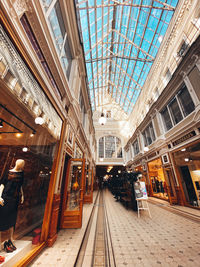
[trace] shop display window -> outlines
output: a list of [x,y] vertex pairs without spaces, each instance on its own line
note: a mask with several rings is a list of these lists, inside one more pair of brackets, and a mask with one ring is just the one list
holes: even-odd
[[80,228],[82,224],[82,220],[83,198],[83,190],[85,175],[85,159],[79,159],[70,159],[68,162],[67,170],[66,174],[64,191],[63,196],[62,208],[61,217],[61,228]]
[[[41,234],[43,219],[47,197],[54,159],[56,155],[59,142],[59,137],[54,137],[45,125],[36,125],[34,119],[24,106],[20,104],[17,100],[7,95],[2,89],[1,93],[0,114],[0,119],[2,127],[0,129],[0,184],[2,184],[9,179],[9,172],[15,167],[17,159],[23,160],[25,163],[23,171],[23,178],[22,185],[24,200],[23,205],[18,201],[17,217],[14,234],[14,239],[24,239],[32,241],[34,240],[34,230],[39,228]],[[2,241],[6,240],[8,235],[8,231],[2,231],[1,233]],[[19,193],[19,197],[21,200],[21,193]],[[5,186],[4,190],[7,190],[6,184]],[[7,198],[4,194],[3,197]]]
[[[15,252],[22,251],[26,246],[25,253],[32,249],[32,244],[36,245],[40,243],[40,235],[42,231],[43,220],[48,193],[50,179],[53,179],[53,169],[54,162],[57,157],[62,125],[62,120],[39,84],[35,77],[25,63],[12,42],[4,30],[0,25],[0,35],[1,39],[0,54],[0,63],[1,67],[0,71],[4,73],[0,81],[1,85],[0,110],[0,183],[1,189],[0,221],[1,241],[3,242],[9,238],[11,233],[10,229],[14,227],[14,234],[15,244],[19,249]],[[11,221],[9,215],[14,213],[15,215]],[[16,252],[13,257],[18,256]],[[19,165],[19,162],[24,163]]]
[[70,166],[69,175],[69,180],[67,190],[67,197],[66,210],[73,211],[75,210],[76,211],[80,209],[80,196],[81,192],[82,174],[82,161],[72,161]]
[[174,159],[179,173],[181,178],[181,182],[183,190],[187,203],[193,206],[197,206],[200,207],[200,143],[198,142],[199,143],[195,144],[185,147],[180,148],[179,150],[173,153]]
[[170,197],[168,196],[167,183],[164,174],[163,168],[162,167],[162,163],[160,158],[157,159],[152,161],[148,163],[149,173],[150,180],[152,188],[153,194],[153,196],[156,196],[162,198],[167,199]]
[[86,172],[85,188],[85,194],[86,196],[90,196],[91,195],[92,187],[92,169],[89,168],[89,165]]

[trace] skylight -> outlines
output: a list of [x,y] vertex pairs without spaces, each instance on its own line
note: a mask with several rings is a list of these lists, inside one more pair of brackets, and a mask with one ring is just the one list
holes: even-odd
[[127,114],[131,113],[134,105],[141,91],[167,29],[176,7],[178,0],[130,0],[126,1],[122,0],[75,0],[76,4],[78,21],[84,50],[88,82],[88,87],[93,111],[104,106],[104,101],[107,95],[111,96],[112,101],[116,102]]

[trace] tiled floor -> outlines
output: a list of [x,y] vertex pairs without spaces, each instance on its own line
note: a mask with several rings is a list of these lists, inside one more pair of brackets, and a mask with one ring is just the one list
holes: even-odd
[[[131,210],[127,210],[123,205],[115,200],[109,191],[105,191],[104,195],[114,251],[116,264],[117,267],[135,266],[138,267],[154,267],[158,266],[171,267],[200,267],[200,224],[183,217],[175,214],[156,205],[149,203],[152,219],[150,219],[146,211],[142,211],[140,219],[137,217],[137,213]],[[59,232],[58,239],[52,248],[45,249],[39,257],[32,263],[32,267],[40,266],[42,267],[46,266],[69,267],[73,266],[82,238],[87,219],[91,211],[91,205],[84,210],[84,223],[82,229],[63,230]]]
[[143,267],[141,266],[153,267],[158,266],[187,267],[191,266],[195,267],[200,266],[200,240],[199,236],[200,228],[200,224],[191,221],[154,205],[149,204],[152,217],[152,219],[150,219],[146,211],[142,211],[141,217],[137,219],[137,213],[130,210],[126,210],[119,202],[115,202],[111,194],[107,191],[105,194],[105,198],[111,232],[117,267],[124,266],[136,266]]

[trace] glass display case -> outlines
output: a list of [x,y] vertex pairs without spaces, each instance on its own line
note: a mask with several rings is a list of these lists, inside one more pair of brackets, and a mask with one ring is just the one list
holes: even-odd
[[93,171],[88,165],[87,171],[86,169],[85,180],[84,197],[84,203],[92,203],[93,201]]
[[83,159],[70,159],[68,163],[67,171],[66,175],[64,192],[63,199],[62,207],[61,224],[61,228],[80,228],[82,224],[82,217],[83,195],[83,188],[85,172],[85,160]]

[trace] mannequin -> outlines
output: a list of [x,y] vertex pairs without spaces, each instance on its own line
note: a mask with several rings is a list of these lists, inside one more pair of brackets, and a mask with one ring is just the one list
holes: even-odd
[[[4,250],[9,253],[17,249],[13,243],[13,238],[14,228],[16,223],[18,206],[19,202],[23,203],[24,202],[24,198],[22,186],[24,177],[23,171],[25,163],[26,162],[22,159],[17,159],[14,168],[8,171],[8,173],[5,178],[1,180],[0,189],[0,231],[4,231],[9,230],[9,238],[8,240],[4,242]],[[21,196],[21,201],[19,201],[20,199],[20,194]],[[0,239],[0,245],[1,243],[1,237]]]

